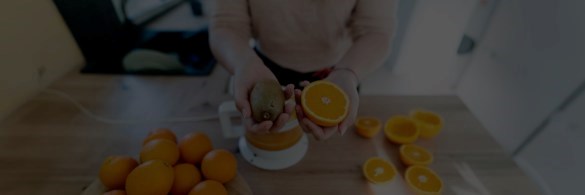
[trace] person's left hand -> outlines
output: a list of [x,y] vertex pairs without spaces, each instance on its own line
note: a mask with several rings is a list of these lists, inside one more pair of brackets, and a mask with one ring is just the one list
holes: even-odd
[[[307,132],[311,133],[319,140],[327,139],[337,132],[342,136],[354,122],[357,115],[359,104],[359,97],[357,89],[358,82],[353,73],[346,71],[333,71],[325,80],[332,82],[341,88],[347,95],[349,99],[349,109],[346,118],[338,125],[330,127],[326,127],[320,126],[305,117],[301,105],[301,97],[302,91],[298,89],[295,90],[295,97],[297,104],[295,109],[300,126]],[[305,81],[301,83],[302,87],[308,86],[309,82]]]

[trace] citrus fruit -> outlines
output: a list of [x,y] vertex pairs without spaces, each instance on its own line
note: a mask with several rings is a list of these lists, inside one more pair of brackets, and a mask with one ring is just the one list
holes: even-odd
[[100,168],[99,175],[100,180],[105,187],[109,189],[123,189],[125,184],[126,179],[132,170],[138,166],[138,162],[131,157],[127,156],[110,156],[105,159]]
[[413,120],[417,123],[418,127],[420,130],[420,137],[426,138],[430,138],[434,137],[441,131],[443,124],[443,119],[437,114],[429,111],[421,110],[413,110],[410,115]]
[[169,193],[173,185],[174,177],[174,172],[172,167],[168,164],[163,161],[159,160],[151,160],[141,164],[132,171],[128,176],[126,183],[126,193],[129,195],[165,195]]
[[102,195],[126,195],[126,192],[123,190],[112,190],[110,191],[106,192]]
[[405,144],[407,145],[402,145],[399,152],[400,154],[400,158],[403,163],[408,166],[415,165],[428,165],[432,163],[433,159],[433,157],[431,153],[425,149],[419,146],[412,144]]
[[175,143],[166,139],[155,139],[144,145],[140,153],[140,161],[145,162],[151,160],[161,160],[172,166],[177,162],[180,156],[179,149]]
[[225,150],[221,149],[216,149],[206,154],[201,163],[201,168],[202,172],[206,179],[209,179],[217,181],[221,183],[225,183],[231,180],[236,176],[237,172],[237,163],[236,159],[233,154]]
[[179,146],[181,157],[184,162],[195,164],[196,163],[200,163],[205,155],[213,149],[212,142],[206,134],[198,132],[196,132],[187,135],[180,140]]
[[418,139],[419,134],[419,130],[415,122],[411,119],[405,116],[392,116],[386,123],[384,129],[387,138],[392,142],[398,144],[405,144],[412,143]]
[[322,126],[334,126],[341,122],[347,115],[349,107],[349,102],[347,94],[336,85],[328,81],[314,81],[303,89],[301,97],[301,104],[305,115],[316,124]]
[[150,132],[144,140],[142,145],[146,145],[149,141],[156,139],[163,138],[161,139],[166,139],[168,140],[176,143],[177,141],[176,135],[169,129],[167,128],[159,128]]
[[407,183],[417,194],[423,195],[437,195],[442,193],[443,183],[439,176],[432,170],[425,166],[413,165],[406,169],[405,175],[405,179]]
[[371,138],[375,136],[381,129],[381,124],[380,120],[374,117],[358,117],[356,120],[355,125],[357,134],[365,138]]
[[212,180],[206,180],[196,185],[189,193],[189,195],[226,195],[228,194],[226,188],[220,183],[216,181]]
[[171,194],[176,195],[185,195],[189,193],[189,191],[201,181],[201,175],[197,168],[192,164],[185,163],[183,164],[179,164],[174,167],[174,181],[173,186],[171,190]]
[[396,174],[396,170],[392,163],[381,158],[377,157],[374,157],[369,159],[363,164],[362,168],[363,174],[369,182],[376,183],[376,184],[388,182],[390,181],[394,178]]

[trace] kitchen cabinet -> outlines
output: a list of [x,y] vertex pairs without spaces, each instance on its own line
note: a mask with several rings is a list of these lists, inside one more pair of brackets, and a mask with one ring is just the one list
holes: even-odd
[[517,162],[525,171],[530,176],[538,182],[548,194],[582,194],[582,187],[583,175],[585,172],[585,142],[585,120],[585,89],[579,96],[563,110],[554,115],[546,127],[538,134],[521,150],[515,158]]
[[581,18],[585,18],[585,1],[565,0],[550,1],[546,0],[505,0],[498,3],[483,39],[477,44],[471,60],[461,78],[456,90],[457,94],[503,147],[511,154],[521,146],[534,131],[546,121],[552,114],[578,87],[585,79],[585,30],[585,24]]

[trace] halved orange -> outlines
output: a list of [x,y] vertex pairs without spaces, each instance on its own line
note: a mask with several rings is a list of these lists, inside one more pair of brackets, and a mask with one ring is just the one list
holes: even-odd
[[398,144],[407,144],[415,142],[418,138],[420,132],[416,124],[413,120],[408,117],[404,116],[393,116],[386,122],[384,130],[387,138],[392,142]]
[[375,136],[381,129],[381,123],[379,119],[374,117],[358,117],[356,120],[355,125],[357,134],[365,138],[371,138]]
[[378,157],[374,157],[369,159],[363,164],[362,168],[363,174],[367,180],[371,182],[376,184],[385,183],[391,181],[396,175],[396,170],[393,164],[390,162]]
[[407,145],[402,145],[400,148],[400,158],[403,163],[408,166],[417,165],[428,165],[432,163],[433,159],[433,155],[428,151],[422,147],[412,144],[405,144]]
[[441,130],[443,126],[443,121],[442,117],[438,114],[433,112],[419,109],[415,110],[413,110],[410,114],[411,118],[416,122],[420,130],[420,137],[427,138],[431,138],[436,136]]
[[407,183],[413,190],[416,194],[423,195],[438,195],[442,193],[443,183],[441,179],[434,171],[427,167],[423,166],[415,165],[416,166],[411,166],[406,170],[405,175],[405,179]]
[[317,125],[329,127],[330,126],[334,126],[341,122],[347,115],[349,108],[349,100],[347,94],[335,84],[328,81],[315,81],[304,88],[301,97],[301,105],[306,116]]

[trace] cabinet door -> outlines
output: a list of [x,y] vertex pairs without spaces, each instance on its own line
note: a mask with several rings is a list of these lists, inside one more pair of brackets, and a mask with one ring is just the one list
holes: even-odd
[[479,43],[471,63],[457,87],[457,93],[475,115],[505,149],[511,153],[572,93],[585,78],[585,29],[585,22],[581,19],[585,17],[585,1],[565,0],[552,1],[548,0],[506,0],[499,2],[483,41]]
[[582,92],[579,98],[568,106],[566,110],[555,116],[541,133],[540,133],[519,152],[516,158],[519,165],[540,182],[541,186],[545,187],[549,194],[582,194],[583,175],[585,172],[585,141],[585,120],[585,92]]

